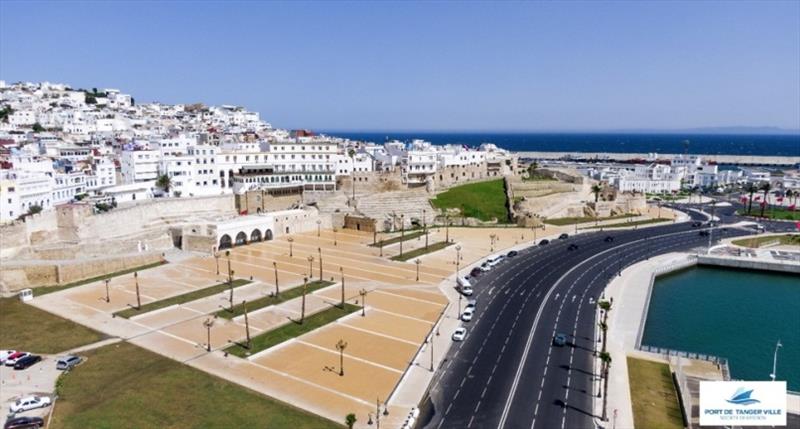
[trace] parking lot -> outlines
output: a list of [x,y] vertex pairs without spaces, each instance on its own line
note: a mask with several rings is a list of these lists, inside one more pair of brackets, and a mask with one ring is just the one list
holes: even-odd
[[[15,370],[11,367],[4,365],[0,366],[0,403],[2,407],[3,423],[10,416],[9,408],[17,399],[32,395],[48,396],[52,398],[56,380],[62,371],[56,370],[55,356],[42,356],[43,360],[24,370]],[[50,411],[50,407],[45,407],[19,413],[15,416],[28,416],[45,417]]]

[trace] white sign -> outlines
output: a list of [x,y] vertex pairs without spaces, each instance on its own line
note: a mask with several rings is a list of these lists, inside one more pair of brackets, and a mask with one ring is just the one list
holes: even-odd
[[787,397],[785,381],[750,382],[746,381],[701,381],[699,398],[700,426],[786,426],[786,403]]

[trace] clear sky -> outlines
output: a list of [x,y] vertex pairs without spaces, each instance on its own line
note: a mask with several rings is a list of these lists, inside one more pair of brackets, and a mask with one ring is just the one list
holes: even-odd
[[238,104],[260,112],[263,118],[280,127],[337,130],[571,130],[636,128],[682,128],[716,126],[772,126],[800,129],[800,1],[707,1],[483,3],[427,2],[186,2],[23,2],[0,0],[0,78],[8,81],[46,81],[70,83],[73,87],[119,88],[141,101]]

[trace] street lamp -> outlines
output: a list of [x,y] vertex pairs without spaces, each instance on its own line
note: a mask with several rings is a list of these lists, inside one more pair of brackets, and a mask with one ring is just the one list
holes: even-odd
[[420,272],[420,265],[422,261],[419,258],[415,260],[416,268],[416,281],[419,282],[420,278],[419,274]]
[[345,307],[345,280],[343,272],[343,267],[340,266],[340,269],[339,269],[341,277],[341,308],[344,309]]
[[771,380],[775,382],[776,376],[776,369],[777,357],[778,349],[782,347],[780,340],[778,340],[778,341],[775,348],[773,362],[773,369],[771,374],[770,375]]
[[461,245],[457,245],[455,249],[456,249],[457,253],[456,264],[456,283],[459,276],[460,266],[460,258],[461,260],[460,253],[461,249],[462,249]]
[[450,241],[449,238],[449,213],[445,212],[445,218],[446,234],[446,238],[445,242],[447,243]]
[[105,282],[106,298],[106,302],[109,303],[110,303],[109,286],[110,279],[107,278],[103,281]]
[[317,226],[317,233],[318,238],[320,237],[321,233],[321,220],[317,220],[316,222]]
[[401,232],[400,251],[400,257],[402,257],[403,253],[404,230],[404,214],[400,214],[401,222]]
[[219,252],[217,251],[215,251],[214,255],[216,267],[216,275],[219,275]]
[[489,251],[494,252],[494,248],[495,242],[496,242],[498,237],[497,235],[493,233],[494,234],[490,234],[491,250]]
[[211,345],[210,334],[211,328],[214,324],[214,320],[210,318],[207,318],[203,323],[207,330],[207,351],[210,352],[211,350]]
[[362,312],[361,316],[364,317],[365,315],[366,299],[367,291],[363,288],[359,290],[359,295],[361,296],[362,306]]
[[313,267],[314,257],[311,255],[309,255],[307,259],[309,262],[309,278],[313,278]]
[[429,341],[431,354],[430,355],[430,371],[434,373],[434,341],[433,336],[431,336]]
[[299,323],[304,324],[305,308],[306,294],[308,278],[304,277],[303,289],[301,305],[301,322]]
[[343,341],[345,340],[340,339],[336,344],[335,346],[338,351],[339,351],[340,355],[340,369],[339,374],[340,376],[344,376],[343,362],[343,353],[345,349],[347,346],[347,342]]
[[278,298],[279,294],[279,282],[278,277],[277,262],[273,261],[274,272],[275,276],[275,297]]
[[138,272],[134,272],[135,287],[136,291],[137,303],[137,310],[140,310],[141,308],[140,291],[138,279]]
[[336,234],[338,230],[338,229],[334,227],[333,229],[334,241],[334,246],[337,246],[337,238]]
[[319,272],[320,280],[324,279],[323,278],[323,263],[322,258],[321,247],[318,247],[319,261]]
[[293,246],[292,246],[294,239],[291,237],[290,237],[286,240],[289,242],[290,252],[290,257],[293,257]]
[[428,234],[426,219],[426,209],[423,209],[423,226],[425,237],[425,249],[428,249],[428,243],[429,239]]

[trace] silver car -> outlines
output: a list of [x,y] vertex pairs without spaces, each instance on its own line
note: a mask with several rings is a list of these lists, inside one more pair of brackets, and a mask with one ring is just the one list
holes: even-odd
[[74,356],[70,355],[71,356],[66,356],[62,357],[57,360],[56,368],[59,370],[69,370],[80,363],[83,359],[78,356]]

